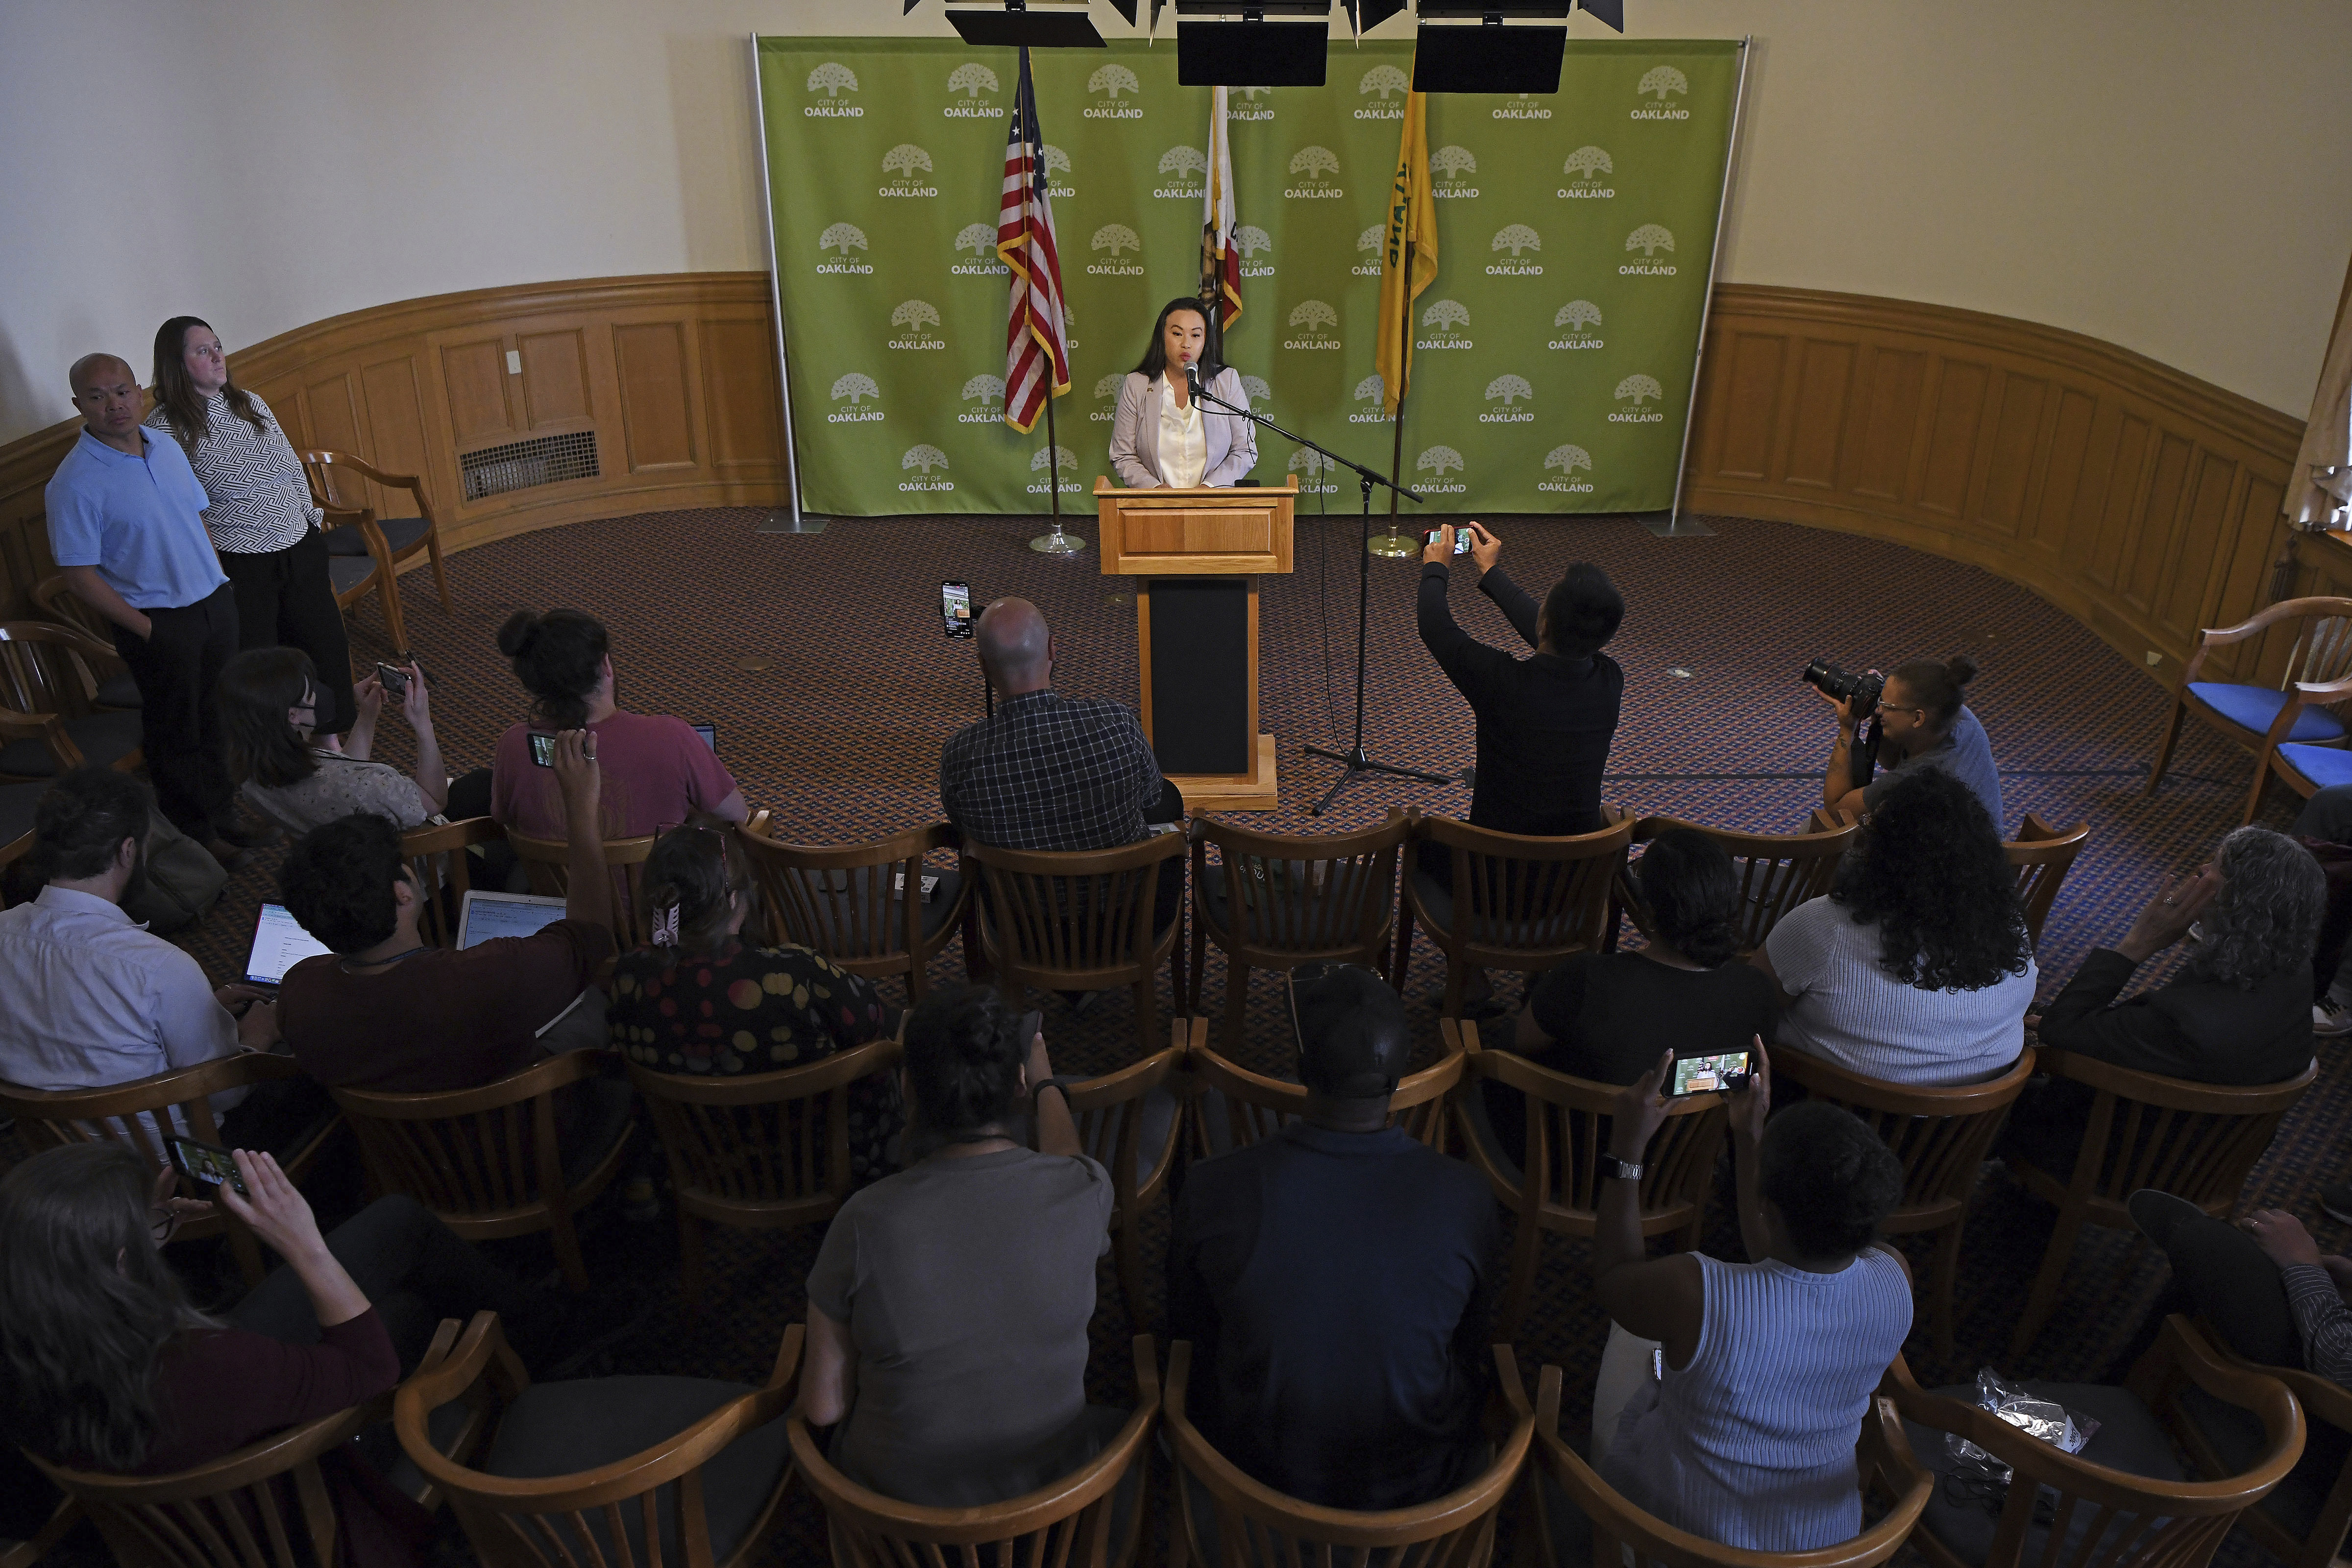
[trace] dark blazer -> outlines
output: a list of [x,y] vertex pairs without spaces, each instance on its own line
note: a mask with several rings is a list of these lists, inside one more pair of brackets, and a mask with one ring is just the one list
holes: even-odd
[[2118,952],[2103,948],[2092,951],[2065,989],[2041,1011],[2040,1044],[2137,1070],[2210,1084],[2241,1086],[2271,1084],[2296,1077],[2314,1057],[2312,972],[2303,965],[2282,970],[2247,988],[2184,977],[2117,1004],[2115,1000],[2136,970],[2135,963]]

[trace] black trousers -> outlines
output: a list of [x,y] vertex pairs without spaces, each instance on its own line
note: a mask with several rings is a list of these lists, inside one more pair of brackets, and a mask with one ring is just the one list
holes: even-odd
[[188,606],[145,610],[152,627],[145,640],[120,626],[114,629],[115,647],[129,668],[142,700],[142,743],[160,810],[174,826],[200,844],[211,844],[233,821],[230,781],[226,764],[215,686],[223,667],[238,649],[238,613],[233,587],[226,584],[208,597]]
[[330,556],[324,532],[313,527],[299,542],[281,550],[254,553],[220,553],[221,565],[234,591],[239,626],[238,650],[285,646],[308,653],[319,676],[322,693],[314,724],[320,733],[346,731],[356,720],[348,636],[330,578]]

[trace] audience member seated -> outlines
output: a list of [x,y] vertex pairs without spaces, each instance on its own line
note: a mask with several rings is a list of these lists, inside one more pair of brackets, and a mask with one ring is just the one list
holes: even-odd
[[[943,750],[939,783],[944,813],[953,826],[975,843],[1015,850],[1075,851],[1116,847],[1143,840],[1152,825],[1181,822],[1185,811],[1180,793],[1165,780],[1132,709],[1098,698],[1065,698],[1051,687],[1055,642],[1034,604],[1008,597],[988,605],[974,626],[979,661],[996,699],[992,714],[952,735]],[[1172,861],[1160,871],[1154,922],[1163,929],[1181,906],[1183,877]]]
[[[757,1074],[801,1066],[897,1033],[900,1010],[886,1004],[871,980],[845,973],[818,952],[795,945],[769,948],[746,943],[740,934],[754,896],[754,879],[732,832],[689,826],[673,830],[656,843],[646,860],[642,886],[650,908],[654,942],[621,955],[613,975],[606,1016],[612,1045],[647,1068],[688,1076]],[[902,1115],[895,1076],[881,1073],[860,1079],[848,1089],[852,1173],[861,1184],[885,1173],[887,1143],[901,1130]]]
[[[2068,985],[2040,1012],[2036,1029],[2041,1045],[2146,1073],[2204,1083],[2245,1086],[2276,1083],[2298,1076],[2314,1058],[2311,957],[2326,897],[2325,874],[2308,851],[2290,837],[2267,829],[2245,826],[2226,836],[2211,863],[2158,891],[2117,943],[2092,951]],[[2032,1083],[2013,1109],[2000,1146],[2056,1174],[2069,1173],[2095,1097],[2089,1086],[2063,1079]],[[2192,945],[2179,971],[2167,984],[2116,1001],[2138,966],[2186,936]]]
[[595,749],[604,781],[600,823],[603,838],[645,837],[692,820],[696,813],[740,823],[750,815],[742,793],[715,753],[683,719],[620,710],[608,634],[603,624],[583,612],[560,608],[542,615],[519,610],[500,627],[496,643],[533,702],[530,721],[510,725],[496,743],[487,813],[520,836],[552,840],[570,834],[561,792],[547,767],[535,763],[531,736],[583,728],[596,738]]
[[[2338,940],[2322,942],[2333,952],[2321,954],[2330,962],[2321,976],[2326,984],[2313,1006],[2315,1035],[2326,1039],[2352,1034],[2352,942]],[[2291,832],[2298,839],[2352,848],[2352,784],[2322,787],[2305,802]],[[2336,920],[2326,923],[2336,926],[2339,939],[2342,933],[2340,911]]]
[[408,666],[406,693],[398,708],[416,737],[417,762],[411,775],[370,759],[374,725],[386,696],[377,676],[370,675],[352,688],[356,714],[345,737],[318,731],[320,705],[333,700],[320,684],[309,656],[296,647],[250,648],[226,664],[217,686],[228,764],[246,801],[263,816],[298,836],[358,812],[381,816],[403,831],[421,826],[443,811],[449,792],[420,668]]
[[1193,1166],[1175,1206],[1168,1268],[1170,1335],[1194,1343],[1192,1418],[1217,1450],[1263,1483],[1313,1504],[1354,1510],[1385,1510],[1424,1502],[1467,1482],[1487,1460],[1479,1424],[1491,1364],[1487,1332],[1501,1230],[1494,1197],[1476,1173],[1387,1125],[1389,1101],[1412,1051],[1402,1001],[1375,973],[1357,965],[1318,964],[1293,972],[1288,984],[1307,1110],[1272,1137]]
[[1788,1552],[1824,1549],[1860,1533],[1862,1514],[1854,1447],[1874,1388],[1911,1328],[1912,1293],[1907,1265],[1876,1233],[1903,1194],[1902,1165],[1874,1132],[1847,1110],[1817,1100],[1791,1106],[1767,1122],[1771,1093],[1769,1062],[1759,1039],[1749,1087],[1733,1100],[1736,1204],[1748,1265],[1687,1253],[1646,1260],[1638,1214],[1640,1164],[1667,1108],[1659,1092],[1673,1058],[1668,1052],[1617,1101],[1594,1247],[1596,1293],[1614,1325],[1595,1398],[1600,1476],[1643,1510],[1682,1530],[1740,1550]]
[[562,790],[571,851],[566,915],[530,937],[493,938],[462,951],[429,945],[417,931],[423,903],[437,894],[415,881],[394,826],[381,816],[359,814],[311,831],[291,847],[280,870],[280,898],[293,917],[331,952],[299,962],[284,975],[278,1007],[278,1024],[297,1061],[320,1084],[383,1092],[435,1092],[488,1085],[562,1048],[604,1042],[603,998],[587,988],[614,951],[610,880],[593,827],[599,805],[599,761],[585,731],[568,731],[556,737],[554,773]]
[[[388,1391],[417,1362],[441,1319],[496,1310],[522,1340],[522,1354],[541,1364],[582,1333],[582,1314],[511,1281],[411,1198],[383,1197],[323,1239],[309,1205],[268,1154],[236,1152],[247,1196],[225,1185],[215,1197],[285,1259],[285,1263],[219,1319],[195,1311],[158,1249],[184,1218],[210,1212],[213,1204],[174,1196],[175,1173],[154,1178],[128,1146],[101,1142],[51,1149],[16,1165],[0,1184],[0,1436],[63,1467],[126,1475],[168,1474],[216,1460],[278,1430],[343,1410]],[[346,1450],[323,1462],[354,1568],[389,1568],[421,1561],[434,1531],[430,1518]]]
[[1749,960],[1775,980],[1780,1003],[1778,1042],[1883,1081],[1944,1087],[1993,1077],[2009,1068],[2022,1049],[2024,1018],[2038,976],[2015,882],[1989,814],[1970,789],[1950,772],[1928,767],[1906,777],[1880,799],[1839,867],[1830,893],[1800,905],[1782,918]]
[[[259,991],[241,984],[212,988],[193,955],[137,925],[121,906],[142,888],[152,800],[142,783],[113,770],[86,766],[66,774],[37,804],[31,860],[47,881],[37,898],[0,915],[0,1079],[37,1090],[75,1090],[110,1087],[196,1065],[245,1049],[268,1049],[278,1041],[277,1007]],[[326,1108],[325,1097],[310,1084],[287,1080],[222,1091],[212,1101],[224,1135],[251,1147],[287,1148]]]
[[[1983,805],[1998,835],[2004,820],[1999,776],[1982,723],[1963,702],[1964,687],[1975,677],[1979,666],[1964,655],[1941,663],[1923,658],[1900,664],[1886,679],[1875,713],[1858,712],[1846,701],[1820,692],[1838,715],[1838,733],[1825,774],[1822,801],[1832,810],[1858,816],[1876,811],[1888,792],[1924,768],[1946,772],[1964,783]],[[1860,788],[1852,783],[1851,756],[1859,726],[1875,716],[1882,726],[1876,776]]]
[[[808,1280],[809,1313],[800,1409],[814,1426],[835,1426],[829,1457],[853,1480],[902,1500],[928,1506],[972,1507],[1019,1496],[1077,1468],[1120,1426],[1125,1414],[1086,1405],[1085,1384],[1097,1258],[1106,1251],[1114,1190],[1105,1168],[1084,1155],[1063,1084],[1054,1079],[1043,1034],[1029,1036],[991,989],[934,993],[910,1013],[906,1031],[905,1090],[918,1130],[939,1142],[929,1157],[852,1195],[831,1223]],[[1014,1141],[1024,1105],[1035,1114],[1037,1150]]]

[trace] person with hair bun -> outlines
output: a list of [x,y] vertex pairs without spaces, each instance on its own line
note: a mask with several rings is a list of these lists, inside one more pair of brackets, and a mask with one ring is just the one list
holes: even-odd
[[[731,830],[687,825],[660,837],[646,858],[642,885],[654,941],[620,956],[611,981],[606,1019],[612,1046],[648,1069],[696,1077],[754,1074],[803,1066],[896,1033],[900,1016],[868,979],[842,971],[823,955],[797,944],[764,948],[741,938],[756,893],[751,870]],[[895,1078],[881,1074],[858,1079],[847,1093],[852,1175],[861,1185],[887,1173],[887,1144],[900,1130],[903,1116]]]
[[[1055,1078],[1043,1035],[983,986],[932,993],[908,1016],[902,1082],[916,1133],[937,1147],[924,1161],[851,1195],[830,1224],[807,1282],[808,1329],[799,1409],[813,1426],[832,1426],[831,1460],[855,1481],[904,1501],[936,1507],[974,1507],[1018,1496],[1076,1468],[1123,1423],[1125,1414],[1086,1405],[1085,1381],[1098,1259],[1107,1250],[1114,1190],[1105,1167],[1083,1152],[1064,1079]],[[1022,1146],[1024,1112],[1034,1119],[1036,1150]]]
[[557,608],[544,614],[519,610],[499,627],[496,644],[533,702],[530,719],[507,728],[496,745],[491,769],[489,815],[510,830],[533,838],[562,839],[565,834],[562,795],[549,769],[534,763],[531,735],[583,728],[592,736],[603,779],[602,827],[606,839],[649,836],[703,815],[740,823],[750,815],[743,796],[729,772],[688,722],[673,716],[634,713],[618,709],[610,636],[602,623],[582,611]]
[[[1820,692],[1838,715],[1838,733],[1825,774],[1822,802],[1832,810],[1858,816],[1874,811],[1895,784],[1923,769],[1938,769],[1962,780],[1982,803],[1998,834],[2005,822],[1998,772],[1983,726],[1964,700],[1964,689],[1977,676],[1979,665],[1964,654],[1945,660],[1916,659],[1900,664],[1888,675],[1874,713],[1858,712],[1850,702]],[[1865,786],[1853,786],[1851,757],[1860,726],[1874,716],[1882,725],[1876,774]]]

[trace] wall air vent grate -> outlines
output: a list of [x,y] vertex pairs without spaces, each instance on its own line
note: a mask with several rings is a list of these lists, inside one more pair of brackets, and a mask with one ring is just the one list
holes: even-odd
[[509,492],[598,476],[601,472],[595,432],[581,431],[510,443],[459,455],[459,463],[464,499],[470,502]]

